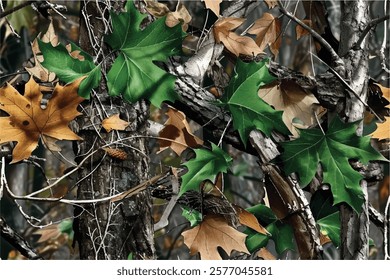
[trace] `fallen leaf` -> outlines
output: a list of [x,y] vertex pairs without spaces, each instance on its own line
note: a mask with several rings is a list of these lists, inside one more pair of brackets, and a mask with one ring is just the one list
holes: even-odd
[[126,129],[126,128],[130,123],[121,119],[120,120],[119,113],[114,115],[113,115],[103,120],[102,123],[103,128],[109,133],[110,132],[113,130],[120,130],[122,131]]
[[372,138],[375,138],[379,140],[388,139],[390,139],[390,117],[385,117],[385,122],[381,123],[377,123],[377,127],[375,131],[371,134]]
[[259,54],[264,53],[262,51],[252,38],[245,36],[241,36],[232,31],[240,26],[245,20],[241,18],[227,17],[229,18],[223,18],[218,20],[213,27],[215,39],[217,43],[221,43],[231,52],[237,56],[241,54],[244,55],[255,56]]
[[[26,71],[30,73],[29,74],[34,76],[43,82],[53,82],[56,77],[55,73],[49,71],[44,67],[43,67],[41,63],[44,59],[42,53],[41,55],[37,39],[32,42],[32,51],[33,53],[35,66],[31,67],[25,67]],[[54,46],[58,45],[58,37],[55,33],[53,22],[51,22],[45,34],[41,38],[42,41],[46,43],[50,43]]]
[[202,2],[205,2],[205,5],[207,9],[210,9],[218,18],[220,15],[220,3],[223,1],[221,0],[202,0]]
[[294,119],[298,119],[302,122],[299,126],[303,128],[306,128],[316,123],[314,112],[319,116],[322,107],[318,105],[319,102],[313,94],[307,92],[297,84],[295,82],[288,80],[282,80],[282,83],[275,82],[260,88],[258,92],[259,97],[277,110],[283,111],[283,120],[286,125],[294,136],[298,136],[298,132],[294,125]]
[[282,41],[281,30],[281,21],[276,17],[269,13],[264,13],[264,15],[259,19],[255,21],[253,26],[248,30],[248,33],[256,35],[256,39],[255,40],[261,51],[265,49],[268,44],[272,53],[277,56]]
[[81,138],[77,135],[68,127],[68,123],[81,114],[77,111],[77,107],[84,99],[78,96],[77,92],[79,85],[83,78],[81,78],[72,83],[65,86],[56,85],[51,98],[48,102],[46,109],[41,109],[41,104],[42,94],[37,84],[31,76],[29,81],[25,86],[25,91],[24,95],[19,94],[16,89],[9,84],[0,89],[0,109],[9,114],[9,117],[0,117],[0,144],[13,141],[17,142],[12,154],[13,158],[12,163],[27,159],[38,145],[38,141],[41,135],[46,135],[61,140],[81,140]]
[[265,248],[262,248],[258,251],[257,256],[263,259],[264,260],[276,260],[276,258],[270,251]]
[[239,206],[235,205],[234,204],[234,208],[237,212],[240,224],[248,227],[262,234],[266,235],[270,235],[270,233],[262,226],[260,224],[255,216],[251,213]]
[[220,260],[222,259],[216,248],[221,247],[229,256],[233,250],[249,253],[245,245],[246,235],[238,231],[229,225],[225,219],[221,216],[212,214],[213,215],[207,215],[199,225],[182,233],[186,245],[190,250],[190,254],[193,255],[199,252],[202,260]]
[[267,5],[269,9],[271,9],[278,5],[278,1],[276,0],[264,0],[264,1]]
[[181,22],[183,31],[186,31],[188,28],[188,24],[192,19],[192,18],[188,11],[182,2],[178,2],[175,12],[170,11],[168,7],[165,4],[154,1],[146,1],[146,9],[149,13],[157,18],[162,18],[160,17],[166,16],[166,20],[165,22],[168,27],[174,27]]
[[172,107],[168,107],[166,114],[168,116],[168,120],[165,122],[164,127],[160,132],[159,135],[162,138],[170,139],[171,141],[163,139],[159,139],[160,150],[158,151],[160,152],[170,147],[174,152],[180,156],[185,149],[189,147],[194,148],[203,145],[203,141],[199,138],[193,134],[184,114],[184,113]]

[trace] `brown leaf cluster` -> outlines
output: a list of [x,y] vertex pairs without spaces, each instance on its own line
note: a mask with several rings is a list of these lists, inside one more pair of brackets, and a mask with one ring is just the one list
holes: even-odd
[[166,4],[151,0],[146,0],[146,8],[149,13],[157,18],[161,17],[166,16],[166,20],[165,22],[168,27],[174,27],[181,22],[183,31],[186,31],[188,28],[188,24],[192,19],[192,18],[188,11],[182,2],[179,1],[174,12],[170,11]]
[[42,94],[39,86],[31,77],[29,81],[25,86],[25,92],[22,96],[17,90],[9,84],[0,89],[0,109],[9,114],[9,117],[0,117],[0,144],[13,141],[17,142],[12,154],[13,158],[12,163],[14,163],[28,158],[36,147],[41,136],[48,136],[60,140],[82,140],[68,127],[69,121],[82,114],[76,110],[78,106],[84,99],[78,96],[77,91],[80,83],[84,77],[81,78],[72,83],[65,86],[56,85],[51,98],[48,102],[47,107],[41,107]]
[[199,253],[202,260],[220,260],[222,259],[216,248],[221,247],[229,256],[233,250],[244,252],[249,254],[245,244],[246,235],[238,231],[229,225],[225,219],[225,218],[219,215],[211,214],[213,215],[207,215],[199,225],[182,233],[186,245],[190,250],[190,254],[193,255]]
[[237,56],[241,55],[256,56],[259,54],[263,53],[262,49],[258,46],[252,38],[246,36],[242,36],[235,33],[234,30],[241,26],[245,20],[241,18],[228,17],[219,19],[214,25],[213,30],[215,39],[217,43],[221,43],[232,53]]
[[[375,138],[379,140],[390,139],[390,117],[386,116],[385,117],[385,121],[377,124],[377,129],[371,134],[373,138]],[[386,100],[390,102],[390,88],[385,87],[379,84],[375,84],[381,89],[382,93],[382,97],[386,99]],[[390,104],[389,103],[386,107],[386,108],[390,108]]]
[[167,113],[168,119],[164,125],[164,128],[160,131],[159,136],[166,139],[159,139],[160,150],[158,151],[160,152],[170,147],[174,152],[180,156],[185,149],[189,147],[193,148],[201,146],[204,142],[193,134],[184,114],[184,113],[169,106]]

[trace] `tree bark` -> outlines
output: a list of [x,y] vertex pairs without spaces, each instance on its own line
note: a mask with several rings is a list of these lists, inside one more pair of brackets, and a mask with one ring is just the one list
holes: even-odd
[[[356,1],[343,1],[341,4],[341,11],[342,17],[340,25],[340,45],[339,54],[344,60],[346,72],[345,79],[349,81],[352,88],[361,99],[367,101],[368,71],[367,39],[363,40],[361,46],[353,47],[358,40],[369,21],[368,2],[363,0]],[[347,205],[340,206],[341,214],[341,241],[340,254],[342,259],[367,259],[369,246],[369,218],[368,207],[367,182],[362,179],[361,184],[365,200],[363,204],[361,213],[356,213],[352,208]],[[346,122],[354,122],[362,119],[364,114],[365,108],[361,101],[355,96],[349,93],[345,93],[350,95],[346,97],[345,116]],[[357,134],[362,136],[362,123],[358,129]]]
[[[83,156],[100,147],[121,139],[128,139],[119,142],[109,148],[119,148],[125,151],[127,155],[127,160],[121,160],[110,157],[102,149],[93,155],[78,174],[78,199],[92,199],[106,197],[127,190],[141,182],[147,180],[149,168],[146,132],[149,106],[143,101],[130,105],[125,102],[120,98],[109,98],[107,91],[107,84],[102,80],[101,85],[97,92],[91,96],[91,100],[84,103],[83,108],[84,117],[77,122],[80,128],[79,134],[84,140],[78,146],[77,157],[78,161],[82,160]],[[79,246],[81,259],[127,259],[131,252],[134,259],[151,259],[155,258],[153,222],[151,214],[151,198],[149,192],[146,190],[133,197],[115,203],[111,202],[89,205],[82,209],[77,207],[75,211],[79,216],[75,222],[74,227]],[[85,1],[82,10],[80,32],[80,46],[101,62],[104,74],[110,61],[106,56],[108,51],[102,39],[108,31],[108,6],[112,5],[114,10],[121,10],[121,3],[108,2]],[[107,134],[99,125],[103,119],[117,113],[130,124],[124,132],[114,131]]]

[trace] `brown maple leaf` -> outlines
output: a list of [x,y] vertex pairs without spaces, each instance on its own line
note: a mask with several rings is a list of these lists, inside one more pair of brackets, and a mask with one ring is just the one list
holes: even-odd
[[68,126],[69,122],[82,113],[77,111],[77,107],[84,99],[77,95],[77,91],[80,83],[85,77],[80,78],[74,82],[65,86],[56,85],[51,98],[48,102],[46,109],[42,109],[41,102],[43,96],[38,85],[31,77],[25,87],[25,91],[24,95],[19,94],[17,90],[9,84],[0,89],[0,109],[9,114],[9,117],[0,117],[0,144],[13,141],[17,142],[12,154],[13,158],[12,163],[20,161],[29,157],[34,149],[37,147],[40,136],[45,135],[60,140],[82,140]]
[[120,120],[119,113],[117,114],[115,114],[103,120],[102,123],[103,128],[108,132],[110,132],[113,130],[125,130],[126,128],[130,123],[121,119]]
[[269,44],[271,52],[276,56],[278,54],[282,39],[281,32],[281,21],[276,17],[269,13],[264,13],[264,15],[259,19],[255,21],[253,26],[248,30],[248,33],[256,35],[256,39],[254,39],[262,52]]
[[189,125],[183,112],[176,110],[175,108],[169,107],[167,113],[168,119],[164,125],[164,128],[160,131],[159,136],[162,138],[171,139],[172,141],[167,140],[163,139],[159,139],[160,150],[158,151],[160,152],[170,147],[174,152],[180,156],[183,151],[188,147],[194,148],[202,145],[203,141],[192,133],[191,129]]
[[261,225],[260,224],[255,216],[251,213],[239,206],[235,205],[234,204],[234,208],[237,212],[240,224],[248,227],[262,234],[266,235],[270,235],[266,228],[265,228]]
[[220,2],[221,4],[222,0],[201,0],[206,3],[205,4],[206,8],[209,9],[218,17],[220,16]]
[[245,36],[241,36],[232,31],[241,25],[245,20],[241,18],[227,17],[229,18],[223,18],[218,20],[213,27],[215,39],[217,43],[222,43],[229,51],[237,56],[241,55],[256,56],[259,54],[263,53],[262,51],[252,38]]
[[390,139],[390,117],[385,117],[385,122],[381,123],[378,123],[377,126],[376,130],[371,134],[373,139],[374,138],[375,138],[379,140],[388,139]]
[[[311,93],[306,92],[306,91],[293,81],[287,80],[283,80],[280,84],[277,82],[272,83],[260,88],[258,92],[259,97],[269,104],[273,106],[276,110],[280,110],[284,111],[283,116],[283,120],[286,125],[294,136],[299,136],[296,127],[305,128],[312,125],[316,122],[314,112],[318,115],[324,110],[318,105],[319,103],[315,96]],[[298,118],[301,122],[296,122]]]
[[190,254],[193,255],[199,252],[202,260],[220,260],[222,259],[216,248],[221,247],[227,253],[230,255],[233,250],[244,252],[249,254],[245,244],[246,235],[238,231],[229,225],[223,216],[213,214],[207,215],[199,225],[182,233],[186,245],[190,250]]

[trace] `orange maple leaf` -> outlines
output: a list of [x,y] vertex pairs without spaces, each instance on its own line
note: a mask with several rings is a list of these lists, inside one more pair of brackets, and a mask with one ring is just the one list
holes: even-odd
[[7,83],[6,86],[0,89],[0,109],[9,114],[9,117],[0,117],[0,144],[13,141],[17,142],[12,154],[13,159],[11,164],[28,158],[36,147],[41,136],[48,136],[60,140],[81,140],[81,138],[77,135],[68,127],[68,123],[81,114],[77,111],[77,107],[84,99],[76,95],[80,82],[85,78],[83,77],[70,84],[63,86],[57,84],[49,101],[46,108],[41,107],[42,94],[39,85],[31,78],[25,86],[25,92],[22,96],[14,87]]

